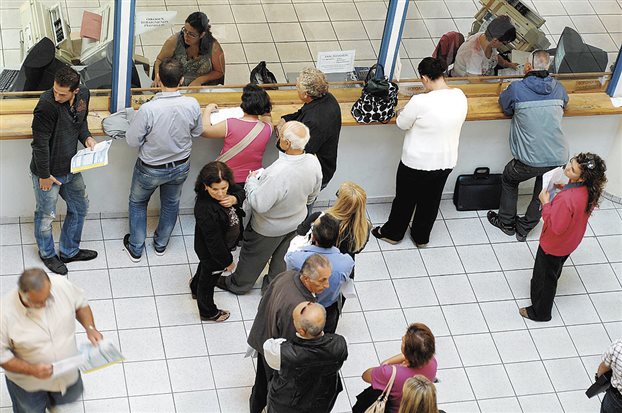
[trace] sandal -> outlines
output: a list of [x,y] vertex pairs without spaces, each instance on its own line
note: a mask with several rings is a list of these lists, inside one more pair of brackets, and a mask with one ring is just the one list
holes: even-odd
[[210,317],[206,317],[200,316],[201,320],[205,322],[223,322],[230,318],[230,312],[226,310],[221,310],[219,309],[217,314],[214,316]]
[[379,226],[374,228],[373,228],[371,232],[373,236],[390,244],[395,245],[399,243],[400,241],[390,239],[383,236],[381,232],[381,227]]
[[191,277],[188,282],[188,285],[191,291],[191,295],[193,300],[196,300],[197,298],[197,294],[193,291],[192,287],[192,283],[194,279],[194,277]]
[[528,312],[526,307],[524,307],[519,309],[519,313],[523,318],[530,319]]

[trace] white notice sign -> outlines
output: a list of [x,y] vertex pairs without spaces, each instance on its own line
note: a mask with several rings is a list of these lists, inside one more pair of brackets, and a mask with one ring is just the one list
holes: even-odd
[[355,50],[348,50],[346,51],[318,52],[317,67],[320,70],[325,73],[338,73],[351,72],[354,70]]
[[137,12],[135,16],[135,31],[134,35],[138,35],[163,27],[171,25],[173,20],[177,16],[177,11],[146,11],[144,12]]

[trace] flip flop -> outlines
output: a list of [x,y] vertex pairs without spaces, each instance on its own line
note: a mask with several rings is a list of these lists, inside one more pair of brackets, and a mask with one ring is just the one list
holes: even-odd
[[519,313],[522,317],[527,319],[531,319],[528,314],[527,308],[525,307],[519,309]]
[[218,312],[215,316],[211,317],[205,317],[201,316],[201,320],[205,322],[223,322],[230,318],[230,312],[226,310],[218,310]]

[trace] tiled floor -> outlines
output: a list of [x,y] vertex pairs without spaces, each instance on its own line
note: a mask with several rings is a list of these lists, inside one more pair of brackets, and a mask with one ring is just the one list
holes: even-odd
[[[227,84],[248,83],[250,70],[261,60],[265,60],[280,82],[285,81],[285,74],[313,65],[318,51],[356,50],[356,64],[366,66],[375,63],[383,30],[387,1],[379,0],[160,0],[137,0],[137,11],[178,10],[174,30],[178,30],[190,12],[201,10],[209,16],[214,34],[225,50]],[[547,22],[542,28],[554,48],[564,26],[576,28],[587,43],[608,51],[611,65],[622,44],[622,0],[526,0],[522,2],[538,12]],[[445,32],[457,30],[466,35],[470,30],[474,15],[482,5],[476,0],[419,0],[410,2],[400,52],[402,63],[402,78],[416,77],[415,70],[421,58],[431,55],[437,41]],[[19,7],[24,0],[0,0],[1,55],[0,66],[19,66]],[[93,10],[113,2],[104,0],[40,0],[45,4],[61,3],[65,7],[73,32],[79,32],[83,10]],[[174,31],[170,28],[163,28],[136,38],[136,52],[154,61],[163,43]]]
[[[540,226],[530,235],[528,243],[518,243],[488,224],[484,212],[456,212],[450,200],[443,200],[428,249],[416,249],[408,239],[395,246],[372,239],[356,261],[356,287],[358,299],[348,300],[338,331],[349,339],[349,357],[342,369],[346,390],[339,397],[334,412],[347,412],[356,395],[366,386],[360,378],[362,371],[400,350],[400,339],[408,323],[419,321],[429,325],[437,337],[438,399],[447,412],[596,412],[600,401],[587,399],[583,394],[609,342],[622,336],[622,207],[605,200],[590,220],[590,229],[578,250],[570,257],[561,278],[551,323],[533,323],[519,317],[518,308],[528,303],[530,275]],[[118,343],[128,361],[84,376],[85,388],[83,400],[62,411],[76,412],[245,412],[254,376],[253,361],[244,358],[246,335],[250,328],[260,297],[258,289],[239,297],[218,290],[215,301],[233,313],[230,320],[222,324],[201,324],[186,282],[198,262],[192,248],[193,216],[181,215],[166,256],[155,256],[150,244],[141,263],[130,263],[120,241],[127,228],[127,219],[87,220],[82,246],[98,250],[101,256],[93,262],[69,264],[69,279],[86,290],[100,331]],[[26,267],[39,266],[30,223],[0,224],[0,289],[2,294],[14,286],[19,273]],[[391,204],[370,204],[367,212],[373,223],[384,223]],[[0,412],[10,412],[10,402],[1,373]],[[523,209],[528,200],[522,196],[519,202]],[[148,219],[151,233],[156,220]],[[85,335],[79,332],[78,341],[85,341]]]

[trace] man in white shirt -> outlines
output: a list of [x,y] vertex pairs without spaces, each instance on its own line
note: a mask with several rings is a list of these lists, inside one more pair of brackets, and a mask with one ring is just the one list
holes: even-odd
[[600,365],[596,374],[596,379],[610,370],[612,374],[610,381],[612,385],[606,392],[602,400],[601,413],[613,413],[622,411],[622,338],[612,343],[608,350],[604,354]]
[[48,276],[42,269],[32,268],[23,272],[18,281],[18,287],[2,298],[0,313],[0,366],[5,370],[7,386],[13,405],[13,411],[17,413],[44,413],[46,409],[62,404],[70,403],[78,399],[82,393],[82,381],[77,369],[66,373],[54,375],[53,363],[74,356],[78,354],[75,336],[75,319],[85,328],[88,339],[95,345],[104,338],[95,327],[92,311],[81,290],[61,276]]

